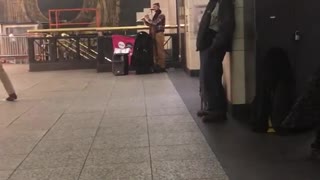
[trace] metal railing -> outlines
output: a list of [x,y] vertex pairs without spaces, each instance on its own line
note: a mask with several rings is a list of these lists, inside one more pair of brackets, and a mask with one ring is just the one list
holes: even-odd
[[28,54],[27,37],[25,36],[15,36],[11,37],[7,36],[0,36],[0,56],[5,57],[12,57],[27,56]]
[[[66,69],[66,64],[68,64],[68,68],[76,69],[80,65],[82,69],[86,67],[91,68],[95,65],[97,69],[103,66],[107,66],[109,65],[113,55],[113,49],[112,38],[111,34],[105,34],[102,36],[98,36],[98,34],[71,34],[67,35],[59,35],[51,37],[28,37],[28,54],[30,66],[30,70],[34,67],[38,68],[51,69],[50,66],[56,69]],[[166,34],[166,41],[164,45],[166,52],[166,59],[168,67],[175,67],[179,64],[178,43],[178,38],[177,34]]]
[[90,61],[96,61],[96,56],[90,51],[97,50],[97,39],[95,35],[83,35],[79,36],[73,36],[63,37],[59,36],[55,37],[29,37],[29,59],[30,63],[41,63],[62,62],[70,62],[83,61],[81,62]]
[[14,63],[12,64],[21,63],[27,63],[28,61],[28,44],[27,37],[25,36],[0,36],[0,58],[1,62],[6,63]]

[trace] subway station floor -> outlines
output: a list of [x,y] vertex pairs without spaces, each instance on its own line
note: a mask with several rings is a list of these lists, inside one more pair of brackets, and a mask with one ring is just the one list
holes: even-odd
[[[124,77],[116,77],[109,73],[98,74],[93,70],[28,73],[25,66],[5,66],[10,73],[21,100],[14,103],[0,102],[0,180],[8,180],[118,180],[185,180],[189,179],[218,180],[224,180],[228,179],[220,164],[172,83],[166,74],[160,74],[140,76],[133,75]],[[1,89],[1,95],[5,95],[4,90]]]
[[[316,180],[320,178],[319,163],[308,160],[309,144],[312,140],[312,134],[306,134],[293,137],[280,137],[252,134],[245,126],[231,118],[226,124],[214,125],[205,125],[194,115],[199,106],[198,88],[197,79],[189,77],[180,70],[171,71],[167,74],[158,74],[138,76],[134,75],[122,77],[116,77],[109,73],[98,74],[93,70],[65,71],[29,73],[26,65],[5,65],[6,69],[14,83],[19,95],[19,101],[12,103],[0,101],[0,180],[184,180],[262,180],[266,179],[281,180]],[[0,86],[0,97],[6,98],[4,90]]]

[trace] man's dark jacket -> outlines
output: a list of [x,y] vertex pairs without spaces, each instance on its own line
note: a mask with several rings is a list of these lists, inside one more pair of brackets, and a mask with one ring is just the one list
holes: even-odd
[[[198,32],[197,41],[197,51],[201,51],[210,48],[227,48],[228,51],[230,51],[232,47],[233,35],[235,28],[235,17],[234,0],[210,0],[207,6],[203,16],[200,23]],[[215,8],[218,1],[220,2],[220,5],[218,14],[219,32],[215,32],[209,29],[211,18],[211,13]]]

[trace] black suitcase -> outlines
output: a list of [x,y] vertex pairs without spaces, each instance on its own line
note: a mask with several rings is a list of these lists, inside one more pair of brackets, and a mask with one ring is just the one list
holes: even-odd
[[136,74],[148,74],[153,72],[153,67],[154,63],[153,58],[153,42],[152,38],[148,33],[144,32],[139,32],[136,37],[132,58],[132,67],[136,70]]
[[117,76],[128,75],[129,71],[128,59],[129,55],[127,54],[115,54],[113,55],[112,64],[112,71],[115,76]]

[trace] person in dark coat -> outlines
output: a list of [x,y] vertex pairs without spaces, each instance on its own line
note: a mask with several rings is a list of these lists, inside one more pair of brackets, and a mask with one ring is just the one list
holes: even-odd
[[235,17],[234,0],[210,0],[202,17],[199,27],[197,38],[197,51],[200,51],[200,85],[201,97],[206,105],[205,109],[199,111],[197,115],[202,117],[204,122],[209,122],[226,120],[227,104],[226,95],[222,83],[223,66],[222,63],[225,55],[227,51],[231,51],[234,31],[235,27]]

